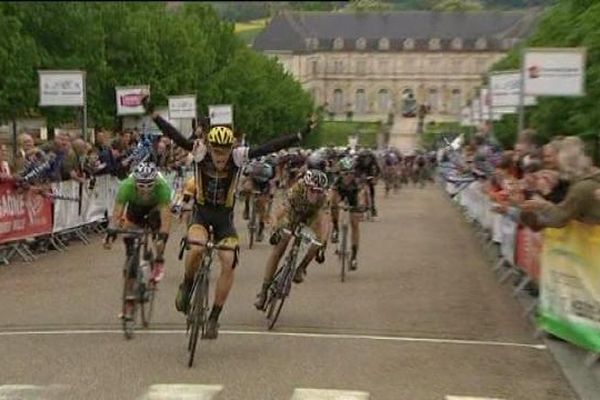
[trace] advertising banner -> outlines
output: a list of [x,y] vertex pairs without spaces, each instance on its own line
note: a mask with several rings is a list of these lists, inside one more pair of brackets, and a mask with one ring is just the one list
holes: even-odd
[[209,114],[210,122],[211,126],[218,125],[233,125],[233,114],[232,105],[212,105],[207,108],[209,108]]
[[[52,231],[53,233],[68,229],[74,228],[81,225],[83,220],[80,214],[80,201],[76,201],[57,199],[54,202],[54,221]],[[79,198],[80,193],[79,190],[80,183],[75,181],[63,181],[61,182],[52,184],[53,192],[68,198]]]
[[51,200],[39,194],[32,191],[17,191],[15,187],[10,183],[2,183],[0,186],[0,243],[8,242],[50,233],[52,230],[52,205]]
[[521,269],[536,282],[539,282],[540,276],[540,259],[543,240],[540,232],[535,232],[527,228],[519,228],[517,232],[517,238],[515,258],[516,265]]
[[585,68],[585,49],[581,48],[564,48],[560,49],[542,48],[531,48],[524,51],[523,67],[524,83],[524,91],[526,95],[545,96],[584,96]]
[[[490,74],[490,86],[492,90],[491,102],[495,112],[502,108],[515,109],[519,106],[521,84],[521,75],[519,71],[506,71],[504,72],[494,72]],[[525,106],[537,105],[535,96],[525,96],[524,101]]]
[[48,71],[38,70],[39,82],[39,106],[84,106],[85,102],[85,71]]
[[141,100],[144,94],[149,92],[149,86],[116,87],[115,90],[116,95],[117,115],[121,116],[124,115],[143,115],[145,111],[141,104]]
[[583,224],[573,220],[563,229],[544,229],[544,240],[540,289],[540,301],[538,323],[541,328],[554,335],[595,353],[600,352],[600,226]]
[[196,108],[196,95],[183,95],[181,96],[172,96],[168,98],[169,110],[169,119],[193,119],[197,117]]

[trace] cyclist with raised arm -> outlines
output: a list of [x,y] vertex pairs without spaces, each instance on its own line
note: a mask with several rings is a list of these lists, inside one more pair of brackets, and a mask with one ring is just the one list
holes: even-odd
[[[154,163],[148,162],[142,162],[137,165],[132,173],[125,180],[120,183],[117,193],[111,219],[104,242],[105,248],[110,249],[116,235],[112,232],[120,226],[125,229],[143,229],[147,223],[156,235],[155,247],[156,251],[155,265],[153,266],[151,280],[158,283],[164,275],[164,261],[163,254],[169,235],[171,220],[170,202],[171,198],[171,190],[166,180],[162,177]],[[132,256],[134,240],[129,237],[123,237],[126,250],[126,258]],[[127,310],[133,310],[134,300],[127,300],[125,310],[125,317],[127,317]],[[132,290],[135,277],[129,277],[127,288]]]
[[[187,236],[191,241],[200,242],[206,241],[209,236],[209,227],[213,229],[214,239],[217,244],[238,248],[238,236],[233,222],[236,188],[242,166],[249,160],[286,148],[300,141],[313,127],[314,119],[310,120],[305,129],[301,132],[277,138],[255,148],[242,146],[234,147],[235,138],[232,130],[226,126],[213,126],[206,134],[203,140],[189,140],[157,113],[149,103],[149,99],[146,95],[143,100],[144,107],[161,131],[178,145],[184,149],[192,152],[195,164],[194,177],[187,181],[185,187],[185,197],[193,199],[194,203],[191,223],[188,229]],[[221,272],[216,285],[215,296],[204,339],[216,339],[218,335],[219,317],[233,284],[234,270],[238,260],[238,252],[219,250],[217,254],[221,265]],[[178,291],[175,304],[178,311],[186,313],[193,281],[196,271],[200,264],[204,250],[202,246],[192,245],[186,255],[184,277]]]
[[[281,258],[282,258],[291,239],[291,235],[283,235],[283,228],[293,229],[298,223],[303,223],[311,228],[314,232],[318,241],[325,243],[328,229],[328,217],[326,213],[327,195],[326,191],[328,184],[326,175],[321,170],[309,169],[300,178],[289,191],[286,199],[276,216],[276,220],[270,242],[274,247],[267,261],[263,283],[254,305],[259,310],[263,310],[267,296],[267,292]],[[303,281],[307,266],[318,253],[319,247],[312,243],[306,254],[297,267],[293,281],[298,284]],[[324,258],[317,261],[323,262]]]
[[339,223],[339,203],[345,201],[350,209],[351,249],[350,270],[357,270],[357,256],[360,236],[359,235],[359,225],[362,215],[362,209],[366,203],[366,190],[358,178],[355,162],[349,157],[345,157],[339,161],[340,176],[336,180],[332,186],[331,207],[331,218],[333,226],[332,237],[332,243],[338,243]]
[[355,172],[368,190],[368,204],[373,216],[377,216],[377,210],[375,204],[375,186],[381,171],[377,161],[377,158],[371,149],[363,149],[358,154],[355,160]]

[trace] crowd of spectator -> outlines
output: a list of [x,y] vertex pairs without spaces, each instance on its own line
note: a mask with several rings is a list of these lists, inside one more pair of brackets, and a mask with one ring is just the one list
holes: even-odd
[[[140,155],[147,159],[155,162],[162,171],[171,171],[180,169],[186,162],[187,153],[173,143],[169,138],[163,136],[141,135],[136,129],[113,133],[102,129],[95,133],[93,142],[87,142],[79,135],[74,135],[58,131],[52,140],[37,145],[33,137],[25,132],[17,137],[16,157],[10,157],[4,144],[0,149],[0,181],[24,182],[31,185],[41,183],[74,180],[83,182],[96,176],[110,174],[122,179],[128,175],[134,163],[141,161],[135,157]],[[148,149],[142,149],[143,145],[147,145]]]
[[448,147],[443,155],[446,165],[450,164],[463,176],[471,176],[482,183],[481,188],[495,204],[493,210],[509,216],[519,223],[536,231],[548,227],[563,228],[569,221],[574,220],[589,224],[600,224],[600,169],[594,166],[592,160],[586,153],[584,143],[579,137],[573,136],[554,137],[550,142],[542,146],[536,144],[534,132],[529,130],[522,132],[512,150],[500,150],[487,135],[480,133],[473,136],[467,145],[458,150]]

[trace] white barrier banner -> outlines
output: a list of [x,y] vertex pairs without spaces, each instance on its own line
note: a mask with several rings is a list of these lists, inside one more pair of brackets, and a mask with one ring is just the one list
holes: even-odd
[[[491,103],[495,113],[498,108],[506,107],[511,108],[519,107],[520,103],[521,75],[519,71],[506,71],[504,72],[495,72],[490,74],[490,86],[492,90]],[[524,101],[524,106],[531,106],[537,104],[536,98],[533,96],[525,96]]]
[[218,125],[233,125],[233,114],[232,105],[211,105],[207,108],[209,108],[209,114],[210,122],[211,126]]
[[141,102],[141,100],[144,94],[149,93],[150,88],[147,86],[118,87],[115,88],[116,97],[117,113],[118,116],[127,115],[141,115],[145,112]]
[[196,118],[196,110],[197,112],[196,103],[196,95],[186,95],[184,96],[172,96],[168,98],[169,115],[169,119],[191,119]]
[[515,253],[516,243],[517,229],[518,225],[510,218],[505,216],[501,218],[500,228],[501,232],[501,254],[504,259],[511,263],[511,265],[515,265]]
[[113,210],[117,192],[119,186],[121,182],[116,177],[112,176],[107,176],[108,180],[106,190],[106,197],[107,201],[106,205],[108,210],[108,216],[111,217]]
[[39,106],[83,106],[85,102],[85,71],[48,71],[38,70],[39,82]]
[[524,85],[524,93],[528,95],[545,96],[585,96],[584,84],[585,78],[585,58],[586,52],[584,48],[530,48],[525,49],[523,63]]
[[[79,214],[80,206],[80,201],[56,199],[54,202],[54,211],[53,228],[52,232],[54,233],[73,228],[81,225],[83,220],[81,215]],[[62,181],[64,182],[54,183],[52,185],[53,192],[58,193],[62,196],[70,198],[79,198],[79,182],[73,181]]]
[[96,183],[93,190],[89,190],[89,181],[86,182],[82,195],[82,220],[86,223],[96,222],[104,219],[107,210],[108,176],[100,176],[96,178]]

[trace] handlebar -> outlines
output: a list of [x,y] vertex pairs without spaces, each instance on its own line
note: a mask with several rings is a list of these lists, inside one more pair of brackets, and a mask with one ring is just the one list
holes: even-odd
[[189,250],[190,245],[195,245],[215,250],[232,251],[234,252],[238,250],[238,248],[234,247],[216,244],[212,240],[204,241],[200,241],[188,239],[187,237],[182,237],[180,244],[180,251],[178,257],[180,261],[183,257],[184,250]]
[[322,247],[324,244],[314,238],[313,236],[302,231],[303,226],[302,225],[298,225],[294,231],[291,230],[283,227],[282,232],[287,235],[291,235],[295,237],[298,237],[303,240],[310,243],[320,247]]

